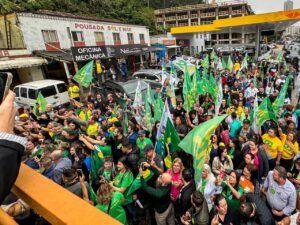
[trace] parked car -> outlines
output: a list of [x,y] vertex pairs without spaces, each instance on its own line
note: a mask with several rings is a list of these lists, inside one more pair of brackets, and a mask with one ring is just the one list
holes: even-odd
[[64,82],[62,81],[46,79],[45,80],[41,80],[32,82],[25,83],[17,86],[13,89],[16,95],[15,102],[18,108],[19,107],[32,107],[35,105],[37,97],[39,93],[40,92],[50,105],[51,103],[53,107],[57,107],[61,105],[66,105],[70,102],[68,93],[67,88]]
[[[143,80],[148,83],[151,87],[152,89],[159,88],[162,86],[162,70],[148,69],[143,69],[134,73],[133,76],[134,78]],[[174,89],[177,94],[182,88],[183,86],[183,83],[181,79],[177,78],[175,81]]]
[[[132,100],[134,100],[135,96],[136,89],[137,87],[138,81],[137,79],[133,79],[125,82],[121,82],[110,80],[106,80],[101,86],[97,86],[93,88],[96,92],[106,96],[108,94],[113,94],[114,98],[118,100],[118,96],[122,96],[125,94]],[[148,85],[145,81],[141,80],[140,79],[141,84],[141,88],[143,97],[144,97],[147,90]]]

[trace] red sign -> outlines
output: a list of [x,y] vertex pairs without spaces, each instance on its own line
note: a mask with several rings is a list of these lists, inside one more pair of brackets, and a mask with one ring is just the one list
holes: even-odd
[[162,44],[167,45],[176,45],[176,40],[162,40]]

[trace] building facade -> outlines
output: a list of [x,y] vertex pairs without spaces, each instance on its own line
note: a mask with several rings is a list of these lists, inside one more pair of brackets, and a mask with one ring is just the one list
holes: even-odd
[[286,0],[284,3],[284,9],[285,11],[290,10],[294,9],[293,8],[293,1],[291,0]]
[[[226,2],[219,4],[200,4],[169,8],[159,10],[155,10],[155,21],[157,29],[165,30],[173,27],[202,25],[207,24],[212,24],[214,20],[244,16],[253,14],[251,7],[245,1],[235,1],[233,2]],[[191,52],[198,52],[203,50],[207,47],[210,47],[216,45],[226,45],[245,44],[249,40],[251,40],[253,35],[242,31],[237,32],[233,31],[230,31],[226,33],[197,34],[175,35],[176,39],[189,39]]]
[[[64,77],[74,73],[77,68],[77,63],[71,53],[71,49],[76,48],[83,48],[79,51],[103,50],[103,57],[107,58],[128,57],[135,51],[140,50],[145,46],[150,46],[150,41],[149,30],[144,26],[131,25],[112,20],[100,19],[94,17],[80,16],[67,13],[54,12],[42,10],[34,13],[15,13],[0,17],[0,49],[23,49],[30,53],[43,58],[47,60],[44,66],[44,78],[54,78],[61,79],[59,74],[63,72]],[[114,54],[113,56],[108,55],[107,51],[108,45],[110,50],[117,51],[119,55]],[[78,64],[79,68],[85,63],[83,59]],[[133,61],[135,63],[137,57],[133,56]]]

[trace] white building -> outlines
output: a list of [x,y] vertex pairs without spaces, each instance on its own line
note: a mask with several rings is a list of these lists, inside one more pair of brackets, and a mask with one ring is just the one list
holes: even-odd
[[286,0],[284,3],[284,9],[285,11],[290,10],[294,9],[293,8],[293,1],[291,0]]
[[[19,13],[14,13],[0,17],[0,50],[8,50],[23,49],[30,53],[47,59],[47,65],[43,67],[43,75],[41,72],[38,78],[52,78],[65,79],[69,72],[73,74],[77,68],[77,61],[80,68],[85,62],[80,62],[86,59],[98,59],[97,56],[107,58],[127,57],[127,62],[133,67],[142,59],[142,52],[150,46],[150,41],[149,30],[144,26],[125,24],[118,21],[106,19],[100,19],[93,17],[75,15],[73,14],[42,10],[32,13],[27,12]],[[74,64],[73,60],[75,57],[71,53],[74,49],[81,53],[93,51],[102,51],[103,55],[97,54],[87,54],[78,58]],[[14,64],[12,60],[8,58],[7,63]],[[27,80],[29,81],[37,79],[32,76]],[[4,70],[8,68],[2,67],[0,62],[0,70]],[[13,69],[17,65],[12,65],[8,69]]]

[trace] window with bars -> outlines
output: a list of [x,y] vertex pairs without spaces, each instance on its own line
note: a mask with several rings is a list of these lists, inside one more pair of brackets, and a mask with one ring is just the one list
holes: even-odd
[[57,34],[58,33],[54,30],[42,30],[42,32],[43,38],[45,43],[58,42],[59,42]]
[[105,41],[103,32],[95,32],[95,38],[96,42],[104,42]]
[[120,34],[118,33],[113,33],[113,40],[116,41],[121,41],[120,38]]
[[72,32],[72,37],[73,41],[78,42],[83,42],[84,40],[83,36],[83,32],[81,31],[72,31],[71,34]]

